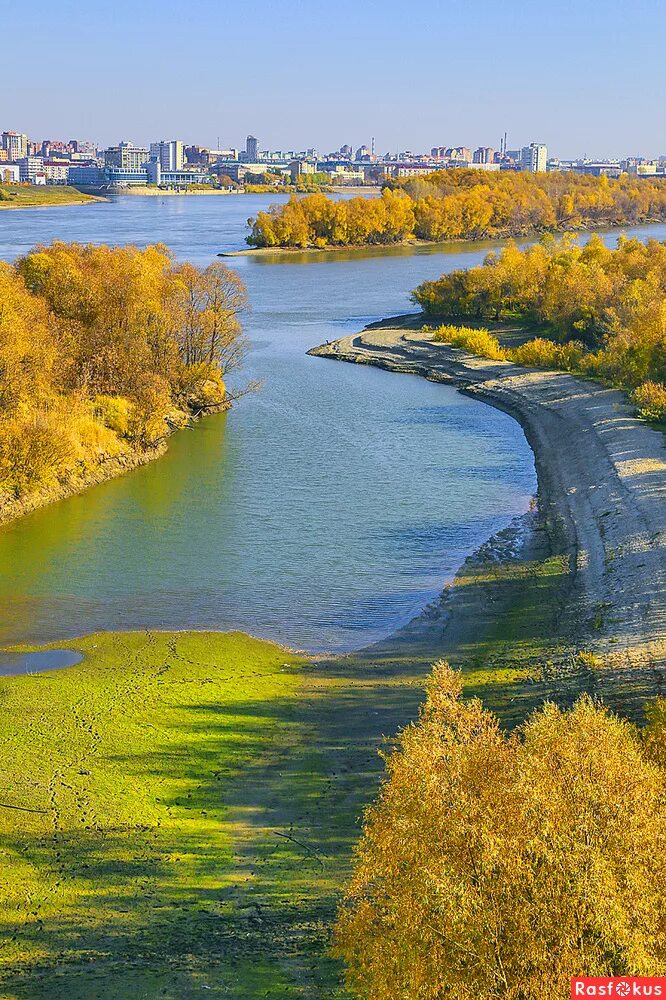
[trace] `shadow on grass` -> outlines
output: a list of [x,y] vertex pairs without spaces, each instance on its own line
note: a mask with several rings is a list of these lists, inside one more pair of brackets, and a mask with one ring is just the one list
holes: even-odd
[[[160,671],[154,684],[168,741],[135,749],[129,741],[95,762],[86,793],[93,800],[98,774],[122,772],[131,787],[141,788],[160,778],[155,813],[131,823],[98,818],[92,806],[81,813],[79,830],[73,824],[46,834],[6,836],[0,843],[6,861],[28,864],[43,875],[43,888],[20,909],[2,916],[3,950],[8,962],[4,982],[15,998],[91,998],[186,997],[208,993],[238,1000],[268,997],[303,1000],[343,997],[341,969],[326,952],[336,907],[350,868],[363,810],[375,795],[384,767],[377,750],[389,747],[398,729],[417,716],[424,680],[433,661],[444,656],[463,669],[467,693],[480,695],[510,728],[547,698],[569,705],[583,691],[596,692],[596,671],[579,666],[561,634],[560,615],[568,594],[567,560],[534,550],[521,559],[469,562],[453,594],[404,635],[348,657],[301,666],[298,686],[282,697],[256,698],[256,675],[246,672],[229,702],[210,697],[209,667],[197,687],[188,685],[189,661],[176,655],[176,639],[166,642],[169,662],[179,660],[180,675]],[[154,728],[155,715],[145,715],[137,698],[124,709],[138,714],[134,724]]]
[[[206,986],[224,996],[333,997],[339,994],[340,970],[325,952],[337,898],[358,831],[358,816],[375,790],[382,766],[376,752],[385,731],[392,731],[410,708],[401,686],[382,682],[348,686],[319,669],[308,671],[297,696],[224,704],[213,702],[173,705],[177,713],[187,712],[187,723],[170,729],[169,754],[129,751],[106,759],[138,786],[159,774],[169,792],[160,798],[163,822],[114,826],[97,821],[92,809],[81,831],[69,828],[37,837],[5,837],[0,846],[6,858],[34,866],[44,877],[44,893],[15,914],[4,913],[3,941],[15,960],[5,981],[16,997],[80,997],[188,996]],[[246,748],[262,731],[262,718],[276,722],[280,740],[254,757]],[[421,694],[413,688],[406,692],[414,712]],[[33,956],[28,967],[21,967],[21,955]],[[93,765],[96,775],[105,761]]]

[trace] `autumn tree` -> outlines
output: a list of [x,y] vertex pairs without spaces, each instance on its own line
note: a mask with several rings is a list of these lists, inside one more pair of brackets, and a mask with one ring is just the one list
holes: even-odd
[[[448,273],[415,289],[412,297],[428,317],[490,319],[510,318],[541,326],[544,334],[560,343],[575,342],[575,349],[559,352],[567,362],[559,367],[599,376],[629,390],[650,383],[658,397],[666,384],[666,244],[651,240],[646,243],[620,238],[617,249],[611,249],[596,235],[581,247],[571,235],[558,240],[548,235],[531,247],[521,251],[510,243],[501,252],[488,254],[482,266]],[[518,363],[527,364],[529,356],[545,356],[543,340],[514,353]]]
[[29,289],[45,301],[56,320],[69,362],[67,377],[72,388],[84,388],[91,393],[132,394],[137,383],[147,373],[155,374],[169,381],[177,355],[170,329],[172,303],[175,287],[170,280],[174,263],[167,248],[159,245],[142,250],[131,246],[118,248],[57,242],[48,247],[40,247],[18,262],[17,269]]
[[229,404],[225,376],[242,363],[245,345],[238,316],[247,304],[244,286],[236,274],[217,261],[203,270],[189,264],[177,264],[165,246],[115,248],[57,242],[39,247],[12,266],[0,264],[0,494],[20,495],[42,483],[83,470],[131,448],[150,447],[166,435],[169,425],[184,422],[189,412]]
[[42,404],[51,397],[60,374],[58,367],[58,350],[54,326],[45,303],[30,293],[12,266],[0,262],[0,414],[5,417],[25,408]]
[[339,915],[335,947],[347,962],[349,986],[368,1000],[434,1000],[463,998],[532,1000],[568,995],[570,975],[665,974],[666,968],[666,789],[664,772],[650,760],[635,729],[584,697],[568,712],[548,703],[511,736],[502,732],[496,718],[476,699],[461,701],[462,678],[442,662],[435,667],[419,721],[402,732],[397,750],[387,758],[387,779],[374,806],[367,812],[354,875]]
[[412,237],[431,241],[515,236],[605,224],[646,221],[666,218],[666,185],[660,178],[651,181],[624,176],[617,180],[586,175],[455,169],[438,171],[416,178],[392,179],[385,184],[381,198],[362,198],[336,202],[321,195],[292,200],[248,220],[251,230],[247,243],[260,247],[336,246],[393,243]]
[[195,395],[198,401],[222,401],[225,392],[224,377],[239,368],[244,358],[246,342],[241,333],[239,315],[247,306],[247,298],[244,286],[237,274],[218,262],[214,262],[203,271],[190,264],[183,264],[174,272],[179,288],[174,313],[175,337],[181,362],[179,381],[180,388],[192,399]]

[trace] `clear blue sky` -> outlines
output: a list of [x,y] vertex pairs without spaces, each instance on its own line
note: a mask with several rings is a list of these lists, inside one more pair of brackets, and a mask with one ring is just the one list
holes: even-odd
[[240,145],[249,131],[258,136],[262,148],[317,148],[324,152],[346,142],[358,145],[376,135],[377,150],[428,149],[433,145],[499,145],[500,134],[507,129],[510,149],[533,140],[544,141],[555,155],[666,154],[665,116],[666,76],[663,71],[666,7],[662,0],[415,0],[307,0],[158,0],[30,0],[8,3],[1,17],[3,68],[0,95],[0,127],[28,132],[33,137],[89,138],[105,144],[125,138],[138,142],[172,136],[207,145]]

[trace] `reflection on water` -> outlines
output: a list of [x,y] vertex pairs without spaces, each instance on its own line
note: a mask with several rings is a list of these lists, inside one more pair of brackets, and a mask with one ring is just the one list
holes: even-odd
[[80,652],[64,649],[17,653],[8,653],[0,651],[0,676],[16,676],[22,674],[31,674],[49,670],[60,669],[72,666],[82,661],[83,656]]
[[[61,639],[100,628],[240,628],[305,649],[350,649],[386,634],[431,601],[468,553],[527,507],[536,485],[532,458],[519,426],[508,417],[447,387],[412,377],[306,357],[307,348],[360,328],[365,322],[410,309],[409,292],[419,281],[483,258],[488,247],[468,246],[437,252],[398,248],[390,254],[319,254],[280,258],[280,267],[261,257],[228,258],[247,283],[253,308],[245,323],[253,344],[245,375],[263,380],[263,391],[242,401],[231,413],[213,416],[172,438],[167,456],[127,475],[39,511],[0,530],[0,643]],[[266,205],[266,198],[124,198],[117,204],[0,214],[0,255],[11,258],[39,241],[56,238],[115,243],[165,241],[178,256],[208,264],[219,250],[240,247],[247,217]]]

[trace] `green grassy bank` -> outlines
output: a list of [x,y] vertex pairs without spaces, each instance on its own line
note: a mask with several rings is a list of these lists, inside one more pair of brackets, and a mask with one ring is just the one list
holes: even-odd
[[[253,825],[272,762],[289,743],[299,741],[283,708],[295,697],[302,661],[276,646],[236,634],[133,634],[100,634],[67,644],[86,653],[83,663],[70,669],[1,680],[0,764],[3,774],[0,815],[2,862],[2,995],[22,997],[184,997],[208,984],[216,995],[246,997],[260,984],[279,985],[280,970],[263,970],[271,955],[247,955],[245,945],[259,917],[253,903],[251,866],[236,854],[244,825]],[[267,831],[265,848],[289,857],[301,848]]]
[[0,210],[4,209],[52,206],[56,207],[62,205],[77,204],[106,200],[101,198],[84,193],[70,186],[44,185],[0,184]]
[[[557,632],[558,609],[566,594],[566,563],[534,545],[527,553],[500,561],[479,556],[464,566],[448,607],[446,630],[441,615],[428,616],[421,625],[363,652],[335,660],[310,662],[274,645],[235,633],[103,633],[62,644],[86,654],[80,665],[39,675],[1,679],[0,753],[1,947],[0,996],[15,998],[182,998],[204,994],[240,1000],[268,997],[286,1000],[342,1000],[341,969],[327,954],[330,926],[347,874],[363,808],[374,795],[383,768],[377,750],[417,713],[424,678],[433,660],[444,655],[465,672],[468,692],[480,695],[511,726],[548,696],[569,704],[581,690],[597,691],[601,673],[567,659],[567,645]],[[632,684],[613,699],[628,710],[645,694]]]

